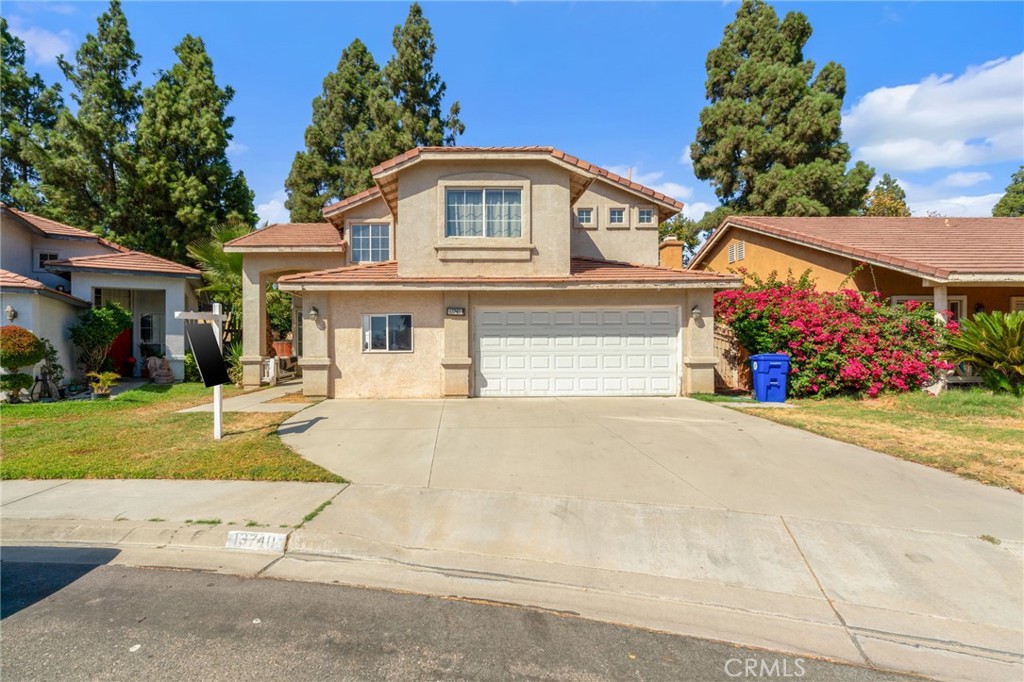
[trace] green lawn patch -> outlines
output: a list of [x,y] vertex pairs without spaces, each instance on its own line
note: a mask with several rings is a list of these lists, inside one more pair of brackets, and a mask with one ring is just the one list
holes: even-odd
[[[111,400],[58,402],[0,406],[0,479],[71,479],[94,478],[121,479],[201,479],[344,482],[341,478],[305,460],[281,442],[275,431],[288,413],[224,413],[224,439],[213,441],[211,413],[177,414],[178,410],[210,401],[212,392],[199,384],[147,385],[124,393]],[[225,397],[239,393],[238,389],[225,387]]]
[[995,394],[983,389],[947,391],[937,396],[914,392],[870,400],[846,398],[790,400],[802,409],[796,410],[768,409],[749,410],[750,414],[937,468],[986,483],[1024,492],[1024,401],[1007,394]]

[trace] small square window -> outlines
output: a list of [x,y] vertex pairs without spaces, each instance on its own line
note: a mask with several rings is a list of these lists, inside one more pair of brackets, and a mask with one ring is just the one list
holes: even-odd
[[611,208],[609,211],[609,225],[625,225],[625,208]]
[[413,331],[412,314],[387,314],[385,315],[364,315],[362,327],[363,335],[363,352],[411,352],[413,348]]
[[50,261],[60,260],[60,256],[58,252],[46,251],[36,251],[35,271],[41,272],[45,272],[45,264]]
[[653,224],[655,220],[654,215],[654,209],[639,209],[638,214],[638,223],[642,225],[649,225]]
[[371,262],[382,262],[390,259],[390,224],[355,224],[350,227],[349,236],[351,251],[351,260],[356,263]]
[[593,210],[589,208],[579,208],[577,211],[577,222],[581,225],[591,225],[593,222]]

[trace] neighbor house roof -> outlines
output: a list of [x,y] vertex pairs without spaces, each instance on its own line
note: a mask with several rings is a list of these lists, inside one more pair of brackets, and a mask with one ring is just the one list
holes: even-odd
[[0,201],[0,208],[5,215],[14,217],[32,230],[48,238],[82,240],[94,241],[109,247],[114,250],[125,252],[129,250],[89,231],[74,227],[16,209]]
[[442,286],[446,288],[477,288],[518,286],[523,288],[571,286],[606,286],[610,288],[678,286],[693,286],[721,288],[733,288],[739,285],[739,278],[731,275],[677,270],[668,268],[586,258],[572,258],[569,276],[511,277],[421,277],[399,276],[397,261],[358,265],[292,275],[280,278],[277,283],[286,289],[347,286],[345,287],[419,287]]
[[0,269],[0,289],[13,290],[22,290],[47,295],[53,298],[57,298],[79,306],[88,306],[89,302],[49,287],[38,281],[4,269]]
[[65,259],[46,262],[47,269],[59,272],[80,271],[95,271],[191,278],[198,278],[201,274],[199,270],[175,262],[137,251],[128,251],[119,253],[73,257]]
[[381,190],[377,187],[372,187],[333,204],[327,206],[322,209],[322,213],[326,216],[329,216],[367,202],[381,196]]
[[611,183],[619,185],[679,211],[683,209],[683,203],[669,196],[564,152],[549,146],[461,146],[441,147],[417,147],[384,162],[371,169],[371,173],[375,178],[408,165],[422,158],[434,155],[470,155],[477,154],[510,155],[536,155],[553,158],[591,175],[599,177]]
[[255,231],[225,243],[225,252],[240,252],[270,250],[303,250],[307,249],[321,251],[339,250],[343,251],[345,247],[340,231],[330,223],[298,223],[276,224]]
[[1024,279],[1024,218],[954,218],[836,217],[798,217],[735,216],[726,218],[689,264],[690,271],[697,269],[716,244],[732,229],[738,228],[776,237],[786,241],[938,281],[994,281]]

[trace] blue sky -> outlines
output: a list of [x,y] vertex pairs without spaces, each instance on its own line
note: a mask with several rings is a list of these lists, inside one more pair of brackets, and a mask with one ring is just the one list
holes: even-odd
[[[550,145],[634,178],[687,202],[687,213],[696,217],[717,203],[712,188],[694,177],[687,154],[704,104],[705,58],[737,11],[736,2],[534,3],[422,3],[439,47],[434,66],[448,84],[448,98],[460,100],[467,133],[458,142],[469,145]],[[776,2],[777,12],[804,11],[815,30],[805,53],[820,66],[833,59],[846,67],[848,91],[844,106],[844,134],[857,158],[900,179],[914,214],[987,215],[1024,159],[1024,2]],[[202,36],[213,59],[218,83],[235,88],[232,164],[245,171],[263,219],[285,221],[283,182],[311,117],[311,102],[345,46],[354,38],[362,38],[382,65],[390,56],[392,27],[404,20],[409,3],[273,2],[126,2],[124,7],[142,62],[140,77],[147,86],[157,71],[173,65],[173,48],[187,32]],[[6,2],[2,13],[28,45],[29,65],[49,82],[62,81],[55,56],[72,54],[107,4],[88,2]]]

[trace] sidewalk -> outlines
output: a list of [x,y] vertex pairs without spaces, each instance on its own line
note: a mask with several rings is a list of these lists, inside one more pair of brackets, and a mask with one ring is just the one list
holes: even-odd
[[[271,401],[292,393],[302,393],[302,379],[294,379],[268,388],[251,391],[223,400],[223,412],[297,412],[310,406],[313,402],[282,402],[272,403]],[[178,411],[182,413],[213,412],[213,403],[212,402]]]
[[235,482],[139,481],[4,481],[0,490],[4,545],[101,545],[120,549],[114,564],[201,569],[252,576],[379,587],[537,606],[597,619],[950,680],[1019,681],[1024,660],[1022,600],[1022,542],[1007,539],[997,546],[976,537],[820,521],[736,511],[478,491],[435,491],[405,486]]

